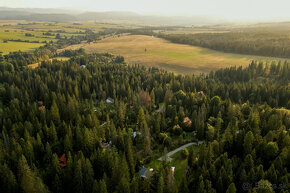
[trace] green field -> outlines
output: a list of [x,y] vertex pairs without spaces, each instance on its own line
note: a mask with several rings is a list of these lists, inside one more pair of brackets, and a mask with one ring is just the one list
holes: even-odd
[[[66,61],[70,59],[67,57],[55,57],[50,59],[48,60],[50,61],[55,60],[62,61]],[[41,63],[42,62],[36,62],[38,63],[30,64],[27,66],[30,68],[34,68],[38,67]]]
[[[186,172],[186,168],[188,160],[181,157],[181,151],[179,151],[172,156],[173,160],[170,162],[169,163],[170,166],[174,166],[175,168],[174,179],[175,177],[175,182],[178,186]],[[161,166],[162,162],[157,160],[155,160],[146,166],[149,168],[152,168],[156,170],[157,168]],[[196,145],[186,148],[189,150],[193,150],[194,154],[198,153],[199,149],[199,146],[194,146]]]
[[[82,42],[82,44],[69,46],[65,49],[75,49],[84,48],[87,52],[92,53],[96,52],[101,53],[110,53],[124,56],[129,63],[134,64],[139,64],[151,67],[159,67],[175,73],[186,74],[193,74],[205,73],[222,68],[233,66],[247,66],[252,60],[269,61],[285,60],[286,59],[237,54],[225,53],[195,46],[172,43],[162,39],[151,36],[122,34],[104,38],[98,42],[90,43]],[[9,21],[1,20],[0,25],[0,51],[4,54],[16,51],[31,51],[43,45],[48,41],[57,41],[56,34],[60,34],[61,37],[67,37],[83,35],[86,30],[91,30],[95,32],[101,31],[107,29],[119,29],[138,27],[123,23],[104,23],[92,22],[70,23],[38,22],[16,21]],[[203,33],[206,29],[201,29],[197,32],[190,28],[178,29],[194,33]],[[48,32],[53,35],[43,35]],[[19,42],[19,40],[24,41],[30,42]],[[221,33],[226,32],[220,30]],[[31,33],[31,36],[26,35]],[[215,31],[215,29],[210,30]]]
[[231,66],[246,66],[253,60],[270,61],[277,60],[284,60],[284,59],[237,54],[225,53],[204,48],[193,46],[172,43],[162,39],[151,36],[139,35],[123,35],[121,36],[116,36],[105,38],[95,43],[76,45],[65,49],[77,49],[81,47],[90,53],[96,52],[103,53],[108,52],[117,55],[121,55],[132,64],[138,63],[147,66],[151,66],[160,67],[169,71],[183,74],[202,73],[206,73],[210,71]]
[[[124,26],[120,24],[100,23],[93,22],[71,23],[62,23],[46,22],[42,22],[12,21],[0,20],[0,51],[4,54],[8,54],[9,52],[20,51],[30,51],[43,45],[44,45],[44,42],[57,41],[56,34],[60,34],[62,38],[66,37],[69,38],[72,36],[82,36],[87,30],[91,30],[94,32],[103,31],[101,30],[110,29],[121,28]],[[48,32],[53,35],[44,35]],[[18,40],[25,41],[30,41],[28,42],[21,42]],[[31,33],[31,36],[26,35]]]
[[9,42],[7,43],[0,43],[0,53],[1,51],[4,55],[10,53],[8,52],[13,52],[21,50],[22,51],[32,51],[37,48],[45,44],[39,43],[33,43],[17,42]]

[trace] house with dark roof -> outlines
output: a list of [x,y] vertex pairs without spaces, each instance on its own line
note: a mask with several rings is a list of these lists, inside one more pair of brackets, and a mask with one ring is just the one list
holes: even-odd
[[149,168],[142,167],[139,172],[139,175],[143,178],[148,178],[152,175],[153,169],[152,168],[148,169]]
[[104,150],[105,149],[111,150],[112,146],[112,141],[107,142],[105,141],[101,141],[101,146]]

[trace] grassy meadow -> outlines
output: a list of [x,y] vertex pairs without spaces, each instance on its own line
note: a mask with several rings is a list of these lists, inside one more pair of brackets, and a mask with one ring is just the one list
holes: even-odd
[[[66,61],[70,59],[67,57],[55,57],[50,59],[48,60],[50,61],[55,60],[62,61]],[[30,64],[27,66],[30,68],[34,68],[38,67],[41,63],[42,62],[36,62],[38,63]]]
[[[85,34],[86,30],[90,30],[94,32],[98,32],[107,29],[116,29],[124,27],[124,24],[104,23],[91,22],[71,23],[65,23],[43,22],[14,21],[0,20],[0,53],[4,54],[8,54],[9,52],[22,51],[30,51],[43,45],[47,42],[52,41],[57,41],[56,34],[60,34],[60,37],[65,38],[63,37],[80,36]],[[45,35],[48,31],[52,35]],[[29,36],[26,34],[31,34]]]
[[124,56],[129,63],[136,64],[134,63],[150,66],[160,67],[172,72],[184,74],[193,74],[206,73],[210,71],[231,66],[246,66],[253,60],[261,60],[266,61],[281,60],[278,58],[265,57],[245,55],[226,53],[216,51],[204,48],[193,46],[172,43],[162,39],[151,36],[139,35],[125,35],[121,36],[116,36],[105,38],[95,43],[75,45],[66,49],[77,49],[81,47],[90,53],[95,52],[104,53],[106,52]]
[[[191,74],[208,73],[209,71],[232,66],[247,66],[253,60],[273,61],[274,60],[285,60],[285,59],[226,53],[212,50],[195,46],[172,43],[163,39],[151,36],[122,34],[106,37],[99,41],[94,43],[89,43],[83,42],[80,44],[70,46],[64,49],[76,49],[83,48],[90,53],[96,52],[101,53],[110,53],[124,56],[129,63],[134,64],[139,64],[151,67],[159,67],[175,73],[186,74]],[[67,37],[83,35],[87,29],[94,32],[98,32],[108,29],[120,29],[137,27],[132,24],[122,23],[89,22],[63,23],[46,22],[10,21],[0,20],[0,53],[5,54],[16,51],[31,51],[43,45],[48,41],[57,41],[56,34],[60,34],[62,38]],[[171,31],[159,31],[162,33],[203,33],[216,32],[223,33],[228,32],[225,30],[200,28],[196,29],[188,28],[181,28]],[[48,36],[47,32],[51,33]]]
[[[171,165],[169,166],[175,167],[174,178],[175,178],[175,182],[178,186],[186,173],[188,159],[187,158],[185,159],[182,158],[181,153],[183,151],[180,151],[176,153],[170,158],[173,158],[173,160],[167,164]],[[162,162],[163,161],[155,160],[154,160],[145,167],[152,168],[155,170],[161,166]],[[188,150],[192,150],[196,155],[198,152],[200,147],[195,145],[187,148]]]
[[13,52],[21,50],[22,51],[32,51],[37,48],[45,44],[39,43],[34,43],[18,42],[14,42],[10,41],[7,43],[0,42],[0,53],[5,54],[3,55],[10,53],[8,52]]

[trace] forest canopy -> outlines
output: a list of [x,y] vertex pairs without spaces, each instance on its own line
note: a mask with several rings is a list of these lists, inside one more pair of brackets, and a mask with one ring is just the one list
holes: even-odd
[[[260,187],[267,187],[268,192],[286,192],[289,185],[289,144],[290,112],[289,63],[285,62],[267,64],[253,61],[247,68],[235,67],[218,70],[207,75],[191,76],[176,75],[157,68],[146,68],[142,66],[126,64],[121,56],[115,56],[108,54],[85,54],[82,50],[66,54],[72,57],[67,61],[43,61],[39,67],[34,69],[27,68],[25,59],[17,58],[17,64],[10,56],[1,58],[0,65],[0,131],[0,189],[8,193],[13,192],[121,192],[131,193],[146,192],[183,192],[263,192]],[[179,184],[176,183],[168,162],[162,162],[160,167],[156,168],[150,178],[140,177],[139,171],[168,150],[173,149],[189,141],[204,141],[197,152],[184,150],[183,157],[189,161]]]

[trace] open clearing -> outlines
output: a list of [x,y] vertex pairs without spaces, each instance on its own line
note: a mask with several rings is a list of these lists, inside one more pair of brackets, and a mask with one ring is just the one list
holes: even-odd
[[92,30],[93,32],[97,32],[102,31],[106,29],[120,29],[124,27],[131,28],[132,26],[128,24],[104,23],[91,22],[69,23],[42,22],[13,21],[5,20],[0,20],[0,53],[4,54],[8,54],[9,52],[22,51],[30,51],[43,45],[47,42],[53,41],[53,42],[57,41],[56,36],[58,33],[61,38],[69,38],[72,36],[84,36],[87,30]]
[[[55,59],[55,60],[62,61],[66,61],[70,59],[67,57],[56,57],[48,60],[51,61]],[[37,67],[41,64],[41,62],[37,62],[39,63],[29,64],[28,67],[33,69]]]
[[45,44],[39,43],[33,43],[19,42],[15,42],[9,41],[8,43],[4,43],[0,42],[0,53],[5,54],[3,55],[10,53],[8,52],[13,52],[21,50],[22,51],[32,51],[37,48],[44,45]]
[[[183,159],[181,155],[181,151],[179,151],[173,155],[172,156],[172,161],[167,163],[170,164],[168,165],[175,167],[174,178],[175,178],[175,182],[178,186],[179,185],[183,177],[185,176],[187,168],[188,161],[187,157],[186,159]],[[155,170],[158,168],[160,168],[162,165],[162,161],[158,160],[154,160],[145,167],[152,168]],[[192,150],[194,154],[197,154],[199,151],[200,146],[194,145],[186,148],[189,150]]]
[[273,61],[274,60],[286,60],[284,59],[245,55],[225,53],[199,47],[172,43],[162,39],[150,36],[140,35],[128,35],[124,36],[115,36],[106,38],[95,43],[76,45],[65,49],[77,49],[81,47],[90,53],[94,52],[103,53],[110,53],[124,56],[129,63],[134,64],[141,64],[147,66],[153,66],[162,68],[172,72],[184,74],[193,74],[206,73],[210,71],[231,66],[246,66],[253,60]]

